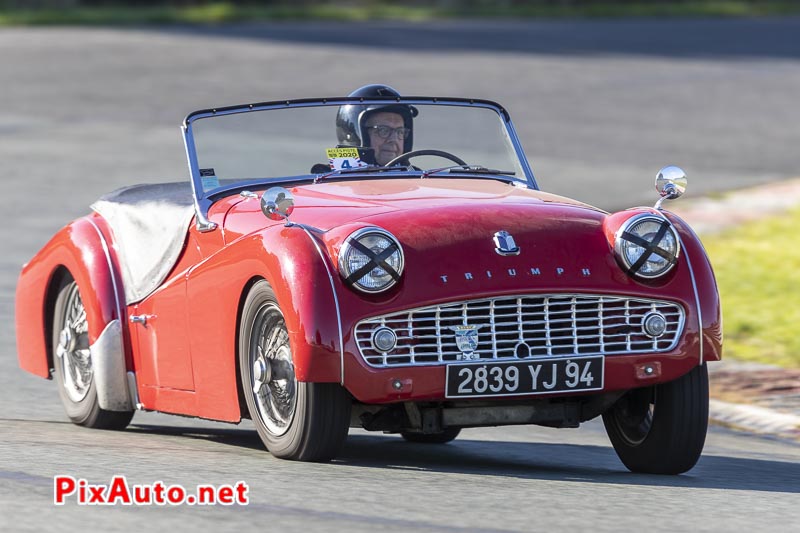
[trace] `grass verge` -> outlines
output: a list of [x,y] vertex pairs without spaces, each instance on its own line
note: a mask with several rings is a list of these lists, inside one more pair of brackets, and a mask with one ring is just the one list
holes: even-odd
[[800,208],[786,213],[732,228],[718,235],[704,237],[703,241],[715,270],[722,300],[724,341],[724,356],[737,359],[800,368],[800,248],[798,244],[797,229],[800,225]]
[[147,24],[215,24],[247,21],[316,20],[348,21],[389,20],[419,21],[437,19],[478,17],[483,18],[634,17],[660,17],[667,16],[682,17],[705,16],[746,17],[800,13],[800,3],[787,0],[720,0],[712,2],[701,1],[693,2],[655,3],[646,2],[628,3],[558,4],[550,5],[462,7],[410,6],[379,2],[369,2],[362,5],[343,5],[317,4],[305,6],[270,6],[242,5],[221,1],[199,6],[119,7],[84,7],[65,9],[22,9],[0,8],[0,26],[21,25],[124,25]]

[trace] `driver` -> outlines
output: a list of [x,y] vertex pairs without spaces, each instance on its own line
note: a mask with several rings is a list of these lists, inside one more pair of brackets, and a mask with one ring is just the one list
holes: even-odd
[[[390,103],[373,102],[366,104],[349,104],[340,107],[336,119],[337,138],[341,146],[352,146],[373,149],[376,164],[383,166],[400,155],[411,151],[413,144],[413,117],[417,116],[418,110],[413,106]],[[400,97],[399,93],[387,85],[374,84],[362,87],[352,92],[349,97]]]

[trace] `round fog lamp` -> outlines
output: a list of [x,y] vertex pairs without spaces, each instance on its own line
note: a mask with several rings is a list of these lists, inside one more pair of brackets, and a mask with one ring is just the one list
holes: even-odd
[[643,330],[646,335],[652,338],[656,338],[661,336],[665,333],[667,326],[667,322],[664,316],[657,312],[650,312],[643,319]]
[[383,352],[390,352],[395,348],[397,341],[397,337],[394,331],[387,327],[381,327],[374,331],[372,335],[372,343],[376,350]]

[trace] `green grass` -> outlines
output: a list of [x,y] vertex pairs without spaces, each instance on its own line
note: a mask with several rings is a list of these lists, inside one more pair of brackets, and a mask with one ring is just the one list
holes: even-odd
[[722,300],[724,337],[723,348],[724,357],[781,365],[787,367],[800,367],[800,251],[798,231],[800,227],[800,208],[785,214],[738,226],[719,235],[704,237],[703,241],[715,270]]
[[167,6],[136,8],[132,7],[111,7],[55,9],[24,9],[0,8],[0,25],[121,25],[144,24],[214,24],[247,21],[312,20],[362,21],[367,20],[400,20],[415,21],[461,17],[495,17],[512,18],[535,17],[645,17],[668,16],[717,16],[740,17],[800,13],[798,2],[783,0],[729,0],[662,3],[639,2],[631,4],[613,3],[534,5],[522,6],[484,5],[470,8],[460,7],[455,2],[451,8],[431,6],[407,6],[374,0],[358,4],[333,5],[325,3],[306,6],[276,6],[238,5],[232,2],[220,1],[198,6]]

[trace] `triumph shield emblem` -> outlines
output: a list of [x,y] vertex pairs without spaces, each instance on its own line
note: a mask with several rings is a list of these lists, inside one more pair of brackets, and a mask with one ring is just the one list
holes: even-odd
[[509,255],[519,255],[520,249],[516,244],[512,235],[506,231],[499,231],[494,234],[493,239],[495,246],[495,251],[500,255],[508,256]]
[[450,328],[454,331],[456,344],[458,348],[462,353],[460,359],[470,360],[479,358],[479,355],[475,351],[478,346],[478,329],[482,326],[457,326]]

